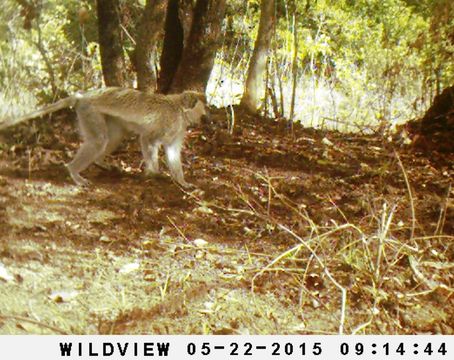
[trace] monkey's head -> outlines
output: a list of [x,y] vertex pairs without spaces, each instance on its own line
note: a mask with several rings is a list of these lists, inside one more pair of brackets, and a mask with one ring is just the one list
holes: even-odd
[[199,92],[193,91],[186,91],[181,94],[182,98],[181,97],[182,106],[184,110],[188,125],[192,126],[197,125],[208,120],[210,116],[209,111],[206,105],[206,99],[205,94]]

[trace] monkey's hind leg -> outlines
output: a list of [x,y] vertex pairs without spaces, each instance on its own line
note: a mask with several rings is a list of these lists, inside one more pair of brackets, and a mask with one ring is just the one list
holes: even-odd
[[98,158],[95,162],[95,164],[102,168],[106,170],[110,170],[111,166],[105,162],[105,157],[113,153],[118,147],[121,143],[125,135],[126,131],[116,118],[111,117],[107,117],[107,121],[108,141],[104,151]]
[[69,173],[71,177],[77,185],[84,186],[88,185],[90,182],[79,174],[100,157],[105,151],[108,141],[108,132],[106,122],[104,116],[98,112],[94,110],[90,104],[80,102],[76,107],[80,130],[83,140],[83,141],[74,158],[67,166]]

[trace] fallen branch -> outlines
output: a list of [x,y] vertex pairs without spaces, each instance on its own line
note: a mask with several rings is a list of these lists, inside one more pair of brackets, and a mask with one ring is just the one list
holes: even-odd
[[25,317],[12,315],[1,315],[0,313],[0,319],[5,320],[13,320],[27,322],[38,326],[44,328],[46,328],[53,331],[63,335],[67,335],[69,334],[65,331],[59,328],[55,327],[51,325],[45,324],[41,322]]

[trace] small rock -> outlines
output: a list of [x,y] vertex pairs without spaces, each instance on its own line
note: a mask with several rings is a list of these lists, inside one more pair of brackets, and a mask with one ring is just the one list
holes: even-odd
[[78,294],[78,292],[76,291],[54,291],[56,292],[52,292],[50,296],[49,296],[51,300],[57,303],[60,303],[67,302],[75,298]]
[[109,242],[111,241],[109,237],[105,235],[102,235],[99,239],[99,241],[104,242]]
[[205,240],[200,238],[193,240],[194,245],[196,245],[198,247],[204,247],[209,243]]
[[125,274],[138,270],[140,267],[140,262],[138,261],[130,263],[123,265],[119,271],[119,273],[124,274]]
[[14,277],[8,273],[8,272],[2,263],[0,263],[0,280],[2,280],[6,282],[10,282],[13,281]]

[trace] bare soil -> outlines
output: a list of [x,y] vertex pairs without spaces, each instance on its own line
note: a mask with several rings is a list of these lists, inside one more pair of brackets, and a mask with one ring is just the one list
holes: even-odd
[[0,148],[0,334],[9,334],[326,334],[336,333],[381,334],[454,334],[454,218],[453,193],[454,155],[449,153],[424,154],[377,137],[305,129],[296,124],[291,130],[286,122],[253,117],[236,110],[233,135],[226,130],[230,111],[216,110],[211,124],[188,133],[184,155],[186,179],[196,185],[196,190],[183,191],[166,176],[155,179],[142,178],[138,141],[131,140],[108,160],[115,168],[107,171],[93,166],[84,174],[94,185],[84,190],[73,185],[64,167],[79,144],[70,115],[61,113],[50,128],[47,120],[4,133]]

